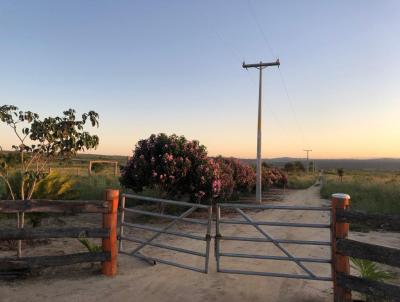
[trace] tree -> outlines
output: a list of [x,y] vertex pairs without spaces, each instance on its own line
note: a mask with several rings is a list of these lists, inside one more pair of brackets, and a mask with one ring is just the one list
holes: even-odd
[[343,168],[339,168],[338,170],[337,168],[337,173],[339,177],[341,182],[342,182],[344,174],[344,169]]
[[294,166],[293,162],[289,162],[284,165],[284,170],[287,172],[293,172],[295,170],[295,166]]
[[289,162],[285,164],[284,169],[287,172],[304,172],[306,171],[305,167],[302,162],[298,161],[294,161],[296,162]]
[[306,171],[305,167],[303,163],[299,161],[296,161],[295,163],[294,161],[295,171],[301,172],[305,172]]
[[[18,143],[12,146],[14,153],[19,155],[19,161],[17,165],[17,174],[12,175],[10,169],[9,160],[0,159],[0,178],[5,182],[11,199],[30,200],[34,194],[37,183],[46,176],[46,166],[49,161],[56,158],[63,159],[69,158],[77,154],[77,152],[91,149],[97,147],[99,143],[99,139],[97,135],[92,135],[84,129],[85,124],[89,121],[92,127],[98,127],[98,115],[95,111],[90,111],[81,115],[81,119],[77,119],[75,110],[71,109],[64,111],[62,116],[48,117],[41,119],[38,114],[30,111],[20,111],[16,106],[8,105],[2,105],[0,108],[0,121],[10,128],[15,135]],[[17,216],[17,224],[18,228],[22,228],[24,224],[24,212],[21,217]],[[18,190],[12,184],[14,175],[18,180]],[[21,246],[19,241],[18,255],[21,255]]]

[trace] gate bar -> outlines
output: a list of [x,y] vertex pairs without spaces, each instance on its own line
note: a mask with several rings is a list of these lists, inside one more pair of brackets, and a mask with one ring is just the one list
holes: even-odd
[[[293,244],[317,245],[327,246],[331,246],[331,242],[323,241],[317,241],[299,240],[279,239],[274,239],[274,241],[278,243]],[[248,237],[227,236],[221,236],[220,239],[221,240],[243,241],[260,242],[272,242],[272,240],[266,238]]]
[[266,209],[287,210],[299,210],[320,211],[331,211],[331,207],[326,207],[304,206],[296,206],[274,205],[263,205],[247,204],[223,203],[219,203],[218,205],[225,208],[229,208],[250,209]]
[[128,198],[147,201],[159,203],[163,203],[176,205],[190,207],[196,206],[197,208],[201,208],[208,209],[209,206],[201,204],[196,204],[180,201],[169,200],[157,198],[150,197],[132,194],[123,194]]
[[288,274],[282,273],[262,272],[248,271],[242,270],[224,269],[220,269],[219,272],[223,273],[240,274],[249,275],[262,276],[275,277],[279,277],[297,279],[304,279],[322,281],[332,281],[332,278],[328,277],[322,277],[316,276],[304,275]]
[[182,237],[184,237],[196,240],[206,241],[206,238],[198,235],[190,234],[182,232],[176,231],[164,230],[160,228],[153,227],[145,225],[136,224],[124,222],[121,224],[124,226],[129,226],[129,227],[141,229],[165,234],[174,235]]
[[273,241],[273,244],[277,247],[287,256],[291,259],[300,267],[307,273],[312,277],[316,277],[314,273],[305,267],[300,261],[294,260],[294,259],[293,255],[278,243],[275,242],[273,238],[266,233],[263,229],[261,229],[259,225],[255,224],[252,219],[245,214],[241,209],[237,208],[234,209],[237,211],[251,224],[262,234],[267,238]]
[[[258,225],[278,226],[291,227],[298,227],[319,228],[329,228],[332,226],[329,224],[314,224],[300,223],[280,222],[255,221],[251,220],[251,222],[247,221],[234,220],[226,219],[222,219],[218,222],[226,224],[237,224]],[[238,207],[237,210],[241,210]]]
[[145,241],[147,240],[142,240],[137,238],[131,237],[123,236],[120,238],[129,241],[143,244],[161,248],[189,254],[202,257],[206,257],[206,254],[204,253],[199,252],[186,249],[172,246],[167,245],[159,243],[149,242]]
[[[187,222],[200,224],[205,225],[207,225],[207,221],[202,220],[198,219],[188,218],[181,218],[178,216],[171,215],[167,214],[163,214],[155,213],[143,210],[133,209],[129,208],[125,208],[124,210],[130,212],[140,214],[157,217],[172,219],[177,220],[181,220]],[[196,209],[198,205],[194,205],[193,208]]]
[[294,257],[290,258],[281,256],[274,256],[258,255],[250,254],[230,253],[220,253],[220,256],[229,257],[247,258],[256,259],[276,260],[289,261],[311,262],[318,263],[332,263],[331,259],[315,258],[304,258]]
[[[182,219],[187,216],[189,215],[197,209],[194,207],[191,208],[178,217],[175,217],[173,221],[171,221],[168,225],[163,228],[163,230],[166,230],[170,228],[175,225],[178,221],[178,219]],[[159,237],[162,233],[157,233],[147,240],[133,251],[132,253],[131,251],[132,256],[134,254],[144,247],[145,247],[146,244],[154,240]]]
[[[182,264],[176,262],[148,256],[144,256],[138,253],[137,252],[134,256],[142,259],[148,261],[152,261],[161,263],[174,266],[181,268],[190,270],[203,273],[207,273],[202,269],[201,269]],[[125,252],[121,252],[121,253],[132,256],[132,254],[130,253]]]

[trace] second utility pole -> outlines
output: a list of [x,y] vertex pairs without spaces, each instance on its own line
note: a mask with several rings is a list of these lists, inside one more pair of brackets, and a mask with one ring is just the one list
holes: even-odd
[[261,203],[262,201],[262,170],[261,147],[261,141],[262,135],[261,137],[262,119],[262,70],[267,67],[272,66],[280,66],[279,58],[276,62],[264,63],[261,61],[257,64],[247,64],[243,63],[242,67],[247,69],[248,68],[255,68],[259,69],[259,94],[258,113],[257,136],[257,160],[256,181],[256,202]]

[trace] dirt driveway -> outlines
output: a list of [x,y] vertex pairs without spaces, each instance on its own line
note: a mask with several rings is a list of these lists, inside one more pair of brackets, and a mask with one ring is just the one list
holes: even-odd
[[[332,282],[320,281],[312,281],[267,277],[236,275],[217,273],[213,256],[210,259],[210,269],[207,275],[160,264],[150,266],[142,261],[122,254],[119,258],[119,274],[114,278],[107,278],[96,274],[98,266],[77,266],[62,268],[25,280],[0,284],[0,301],[24,301],[64,301],[68,302],[113,301],[226,301],[297,301],[332,301]],[[252,270],[304,274],[300,268],[288,261],[252,260],[241,260],[237,258],[223,258],[222,267]],[[259,220],[322,223],[329,221],[328,213],[315,212],[267,210],[258,212],[249,212],[250,216]],[[263,228],[275,237],[285,239],[301,239],[329,241],[329,231],[318,229],[270,227]],[[270,243],[248,243],[227,241],[222,243],[222,251],[230,252],[276,255],[283,255]],[[319,205],[328,203],[319,198],[319,187],[312,187],[306,190],[292,191],[286,192],[283,200],[278,204],[299,205]],[[300,257],[330,258],[330,247],[317,246],[309,247],[286,245],[290,252]],[[173,260],[175,259],[201,267],[203,259],[152,248],[144,252],[153,255]],[[253,227],[240,225],[227,226],[221,230],[224,235],[261,236]],[[204,248],[203,242],[180,239],[172,236],[165,236],[162,240],[171,245],[177,245],[196,250]],[[330,264],[306,264],[309,269],[321,276],[330,276]],[[59,249],[68,243],[55,241],[45,249]],[[76,240],[71,242],[65,250],[77,247]],[[400,239],[393,244],[393,238],[388,238],[393,245],[400,247]],[[202,231],[192,226],[189,230],[194,233]],[[188,225],[177,227],[188,231]]]

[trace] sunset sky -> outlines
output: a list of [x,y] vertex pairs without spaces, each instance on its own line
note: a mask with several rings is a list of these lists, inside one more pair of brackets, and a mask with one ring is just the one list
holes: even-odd
[[[246,71],[241,66],[243,60],[250,63],[280,59],[282,68],[269,68],[264,71],[263,157],[304,157],[303,149],[313,149],[311,156],[315,158],[355,158],[400,157],[400,1],[263,1],[255,0],[231,1],[6,1],[0,1],[0,104],[13,104],[24,110],[36,111],[42,116],[59,114],[65,109],[74,108],[79,112],[94,110],[100,114],[100,127],[95,131],[100,137],[100,145],[96,153],[130,155],[137,140],[159,132],[174,133],[198,140],[208,148],[209,154],[253,158],[256,154],[256,125],[258,93],[258,72],[254,69]],[[7,150],[16,142],[9,129],[0,124],[0,145]]]

